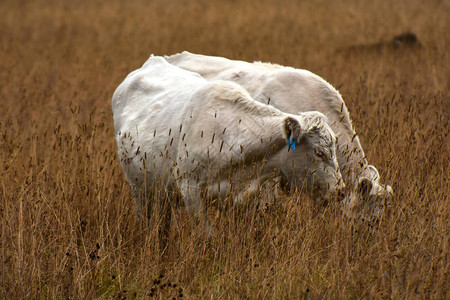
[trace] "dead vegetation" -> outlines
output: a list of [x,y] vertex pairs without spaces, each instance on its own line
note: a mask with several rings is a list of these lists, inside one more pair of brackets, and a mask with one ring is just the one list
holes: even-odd
[[[444,1],[378,1],[374,4],[353,0],[341,2],[315,0],[302,3],[295,1],[154,1],[39,1],[1,1],[0,55],[0,297],[12,299],[31,298],[214,298],[394,298],[398,299],[425,298],[444,299],[449,297],[449,164],[450,68],[449,4]],[[395,193],[391,209],[376,227],[346,220],[333,205],[317,212],[307,200],[294,196],[263,210],[250,207],[214,211],[216,238],[207,242],[198,226],[192,229],[183,210],[174,210],[167,250],[159,251],[157,215],[147,224],[137,220],[132,199],[117,158],[110,105],[112,92],[129,72],[139,67],[150,54],[171,54],[182,50],[246,60],[261,60],[308,69],[320,75],[339,88],[347,104],[369,161],[379,169],[383,181],[392,185]],[[386,40],[406,31],[414,32],[424,47],[420,50],[359,52],[351,55],[336,53],[337,49]]]

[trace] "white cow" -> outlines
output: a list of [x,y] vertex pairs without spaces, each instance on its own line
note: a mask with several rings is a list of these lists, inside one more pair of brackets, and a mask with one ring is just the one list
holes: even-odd
[[360,216],[364,218],[375,218],[379,217],[385,205],[391,201],[392,195],[392,188],[388,185],[382,185],[379,181],[379,174],[376,168],[368,163],[358,137],[353,128],[347,108],[339,92],[323,79],[309,71],[260,62],[251,63],[226,59],[221,57],[207,56],[183,52],[165,58],[169,63],[184,69],[198,73],[203,77],[209,80],[227,80],[235,82],[245,88],[254,99],[262,103],[270,104],[284,112],[295,114],[307,111],[320,111],[328,117],[328,122],[338,138],[337,153],[338,162],[348,191],[344,200],[345,212],[351,216]]
[[333,200],[344,188],[336,157],[336,139],[323,114],[316,112],[305,112],[297,115],[285,113],[271,106],[257,102],[240,86],[228,81],[207,81],[199,75],[171,65],[164,58],[151,56],[141,68],[129,74],[116,90],[112,99],[112,108],[120,161],[126,177],[136,197],[138,211],[142,209],[146,199],[141,191],[145,189],[148,193],[156,186],[164,188],[168,195],[177,194],[182,196],[187,210],[191,215],[202,214],[205,199],[232,199],[236,202],[241,202],[245,199],[254,199],[260,186],[276,177],[281,177],[288,187],[304,190],[314,199]]

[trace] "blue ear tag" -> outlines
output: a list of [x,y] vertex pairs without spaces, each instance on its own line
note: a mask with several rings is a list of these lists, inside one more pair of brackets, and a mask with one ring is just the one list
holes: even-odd
[[288,139],[288,145],[290,149],[295,150],[295,139],[291,139],[291,134],[289,134]]

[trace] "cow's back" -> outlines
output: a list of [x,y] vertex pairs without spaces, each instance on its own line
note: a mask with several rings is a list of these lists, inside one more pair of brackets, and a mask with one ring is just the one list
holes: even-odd
[[[251,71],[259,68],[259,67],[245,61],[233,60],[221,57],[194,54],[187,51],[182,51],[184,52],[164,57],[171,64],[179,67],[185,70],[188,70],[199,74],[206,79],[210,80],[221,79],[225,79],[230,76],[230,74],[238,73],[243,70],[247,70]],[[260,63],[260,72],[269,69],[274,69],[280,67],[277,65],[266,64]]]

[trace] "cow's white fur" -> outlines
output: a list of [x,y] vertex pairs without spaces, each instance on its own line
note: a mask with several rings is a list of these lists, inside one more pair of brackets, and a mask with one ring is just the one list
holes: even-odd
[[[138,191],[145,187],[149,190],[160,182],[168,194],[181,194],[187,210],[192,214],[203,211],[203,198],[214,199],[232,197],[236,203],[256,194],[261,186],[274,177],[282,177],[289,187],[304,188],[315,199],[332,199],[344,186],[336,158],[335,135],[327,123],[324,115],[318,112],[305,112],[297,115],[284,113],[275,108],[253,100],[247,92],[237,84],[229,81],[207,81],[199,75],[171,65],[164,58],[151,56],[141,68],[129,74],[113,94],[112,108],[120,161],[126,177],[136,196],[138,211],[145,204],[146,198]],[[289,134],[296,140],[296,150],[289,149],[287,142]],[[321,150],[327,159],[320,159],[314,152]]]
[[308,71],[273,64],[257,62],[253,63],[226,59],[226,58],[194,54],[186,52],[166,57],[168,62],[182,68],[199,74],[209,80],[229,80],[237,83],[244,87],[255,100],[274,106],[284,112],[295,114],[306,111],[320,111],[328,117],[328,122],[338,138],[338,161],[344,181],[349,191],[343,203],[346,207],[345,211],[352,216],[357,215],[364,217],[378,217],[384,206],[392,197],[392,188],[388,185],[380,185],[378,172],[374,166],[368,164],[358,137],[353,129],[348,110],[339,92],[328,83],[320,77]]

